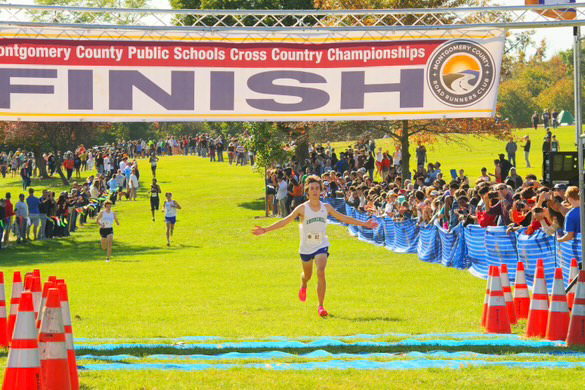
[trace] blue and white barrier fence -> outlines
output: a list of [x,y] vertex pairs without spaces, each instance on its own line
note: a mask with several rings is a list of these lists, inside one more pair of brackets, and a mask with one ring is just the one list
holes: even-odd
[[[554,236],[549,236],[542,231],[538,231],[529,236],[521,232],[507,235],[505,227],[497,226],[485,228],[475,225],[465,227],[461,224],[449,230],[435,225],[424,225],[418,226],[414,220],[402,221],[394,221],[390,218],[371,217],[346,204],[343,199],[328,199],[323,200],[332,205],[337,211],[362,221],[375,218],[379,224],[378,229],[366,229],[362,227],[348,226],[349,233],[359,239],[379,246],[383,246],[396,253],[417,253],[420,260],[431,263],[439,263],[445,266],[461,269],[468,269],[474,276],[487,279],[489,265],[508,265],[510,282],[514,283],[518,260],[525,262],[527,284],[531,286],[534,278],[537,260],[543,259],[547,286],[550,292],[554,278],[554,268],[562,267],[566,287],[568,281],[571,259],[576,257],[581,263],[581,234],[577,235],[576,239],[559,244]],[[330,223],[341,223],[330,216]]]

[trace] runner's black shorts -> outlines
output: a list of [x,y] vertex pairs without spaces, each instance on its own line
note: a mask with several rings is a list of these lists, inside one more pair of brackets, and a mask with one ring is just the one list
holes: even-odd
[[150,199],[151,209],[152,211],[157,210],[159,210],[160,197],[151,197]]
[[106,238],[110,235],[113,235],[113,228],[100,228],[100,235],[102,238]]

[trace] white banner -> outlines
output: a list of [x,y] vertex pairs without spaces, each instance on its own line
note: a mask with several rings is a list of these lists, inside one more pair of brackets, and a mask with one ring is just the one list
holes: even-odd
[[496,29],[413,32],[288,32],[178,33],[174,38],[169,32],[157,33],[118,32],[35,29],[33,36],[22,29],[4,29],[0,42],[0,119],[29,121],[285,121],[360,120],[491,117],[495,111],[505,32]]

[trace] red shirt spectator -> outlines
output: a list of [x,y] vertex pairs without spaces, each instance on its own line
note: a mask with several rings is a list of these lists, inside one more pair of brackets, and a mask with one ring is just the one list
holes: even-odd
[[13,204],[11,203],[10,199],[6,199],[6,207],[5,205],[6,213],[6,217],[8,218],[14,215],[15,215],[14,210]]
[[66,169],[74,169],[74,160],[72,159],[66,159],[63,164]]
[[477,211],[476,216],[477,214],[478,222],[482,228],[486,228],[488,226],[496,226],[496,222],[498,217],[497,215],[491,215],[484,211]]

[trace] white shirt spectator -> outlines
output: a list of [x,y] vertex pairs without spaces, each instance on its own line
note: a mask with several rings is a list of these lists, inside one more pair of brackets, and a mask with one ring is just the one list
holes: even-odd
[[276,200],[284,199],[285,198],[288,196],[288,183],[285,181],[287,180],[282,180],[279,184],[278,190],[276,196]]
[[14,208],[15,214],[18,217],[28,217],[28,207],[26,203],[27,202],[18,201],[20,202],[17,202]]
[[130,176],[130,184],[131,188],[136,189],[139,187],[139,183],[137,177],[133,172]]
[[400,166],[401,164],[401,156],[402,158],[401,150],[398,150],[394,153],[393,158],[393,162],[395,166]]
[[98,190],[96,186],[92,184],[89,189],[90,193],[90,197],[93,198],[98,198],[99,195]]

